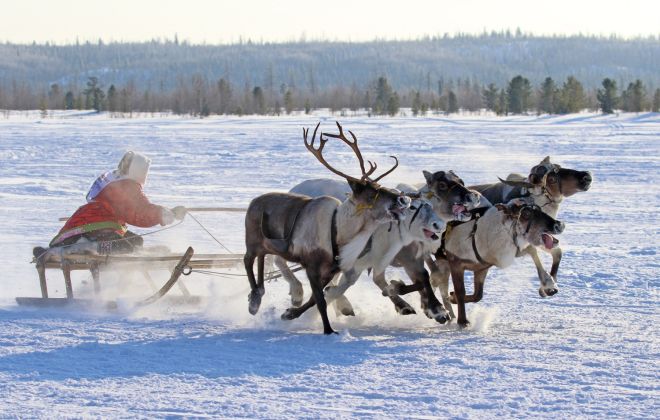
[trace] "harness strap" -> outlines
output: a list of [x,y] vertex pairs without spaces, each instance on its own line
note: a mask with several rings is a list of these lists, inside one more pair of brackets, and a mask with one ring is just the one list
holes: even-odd
[[336,221],[337,211],[336,207],[333,212],[331,224],[331,237],[332,255],[335,268],[339,268],[339,247],[337,241],[337,226]]
[[473,251],[479,263],[486,265],[493,265],[482,258],[479,253],[476,244],[476,238],[475,240],[478,221],[480,219],[476,218],[478,219],[475,219],[473,227],[471,233],[470,233]]

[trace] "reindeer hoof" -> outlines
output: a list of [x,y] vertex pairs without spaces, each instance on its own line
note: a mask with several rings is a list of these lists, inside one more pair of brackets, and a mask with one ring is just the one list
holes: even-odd
[[300,315],[297,315],[294,309],[295,308],[287,308],[289,309],[285,310],[281,317],[282,320],[291,320],[295,319]]
[[458,324],[459,328],[463,329],[469,327],[470,323],[467,319],[463,320],[458,320]]
[[258,291],[252,291],[248,296],[249,305],[248,309],[250,314],[254,315],[258,312],[263,294]]
[[298,285],[296,286],[292,286],[290,289],[289,295],[291,296],[291,302],[292,306],[297,307],[301,306],[303,302],[303,290],[302,285]]
[[409,315],[416,314],[416,312],[412,307],[408,306],[405,306],[401,307],[397,307],[396,309],[398,314],[403,315]]
[[558,289],[556,288],[552,288],[545,291],[548,296],[552,296],[558,293]]
[[392,280],[385,288],[382,292],[383,296],[390,297],[397,296],[401,294],[402,287],[405,285],[402,281],[396,280]]
[[331,328],[328,329],[324,329],[324,334],[327,335],[333,334],[337,334],[339,333]]

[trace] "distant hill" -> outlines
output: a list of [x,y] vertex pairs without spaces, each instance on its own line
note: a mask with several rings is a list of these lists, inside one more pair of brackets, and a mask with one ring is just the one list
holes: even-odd
[[165,92],[174,89],[182,78],[198,75],[212,81],[223,77],[236,86],[248,85],[278,90],[282,84],[302,90],[314,91],[340,86],[365,86],[381,75],[386,76],[395,89],[435,90],[439,81],[454,81],[468,79],[483,84],[492,82],[502,86],[515,75],[522,74],[535,85],[548,76],[560,81],[572,74],[588,88],[595,88],[605,76],[616,80],[622,86],[635,79],[641,79],[649,88],[660,87],[660,40],[655,37],[627,40],[623,39],[575,36],[569,37],[539,37],[492,34],[480,36],[463,36],[428,38],[411,41],[378,41],[357,43],[337,42],[307,42],[274,44],[194,45],[176,42],[108,43],[69,45],[33,45],[0,44],[0,87],[17,82],[44,89],[54,82],[64,86],[83,86],[88,77],[95,76],[105,85],[133,83],[140,89]]

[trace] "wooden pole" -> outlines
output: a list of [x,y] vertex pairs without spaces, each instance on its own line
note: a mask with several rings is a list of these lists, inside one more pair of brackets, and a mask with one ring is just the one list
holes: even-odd
[[[185,210],[192,212],[240,212],[242,213],[247,211],[247,208],[222,207],[190,207]],[[67,221],[70,217],[60,217],[57,221]]]

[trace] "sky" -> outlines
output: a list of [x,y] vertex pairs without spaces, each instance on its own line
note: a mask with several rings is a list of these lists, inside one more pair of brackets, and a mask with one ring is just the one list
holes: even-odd
[[23,43],[40,42],[71,43],[77,41],[144,41],[154,39],[173,39],[175,35],[192,43],[229,43],[244,40],[279,42],[321,39],[351,41],[364,41],[376,39],[408,39],[450,33],[480,33],[484,31],[521,28],[524,32],[540,35],[558,34],[569,35],[578,33],[600,35],[616,34],[623,37],[660,35],[660,0],[630,0],[613,2],[605,0],[414,0],[400,1],[346,0],[319,1],[309,0],[239,0],[235,1],[205,0],[0,0],[0,41]]

